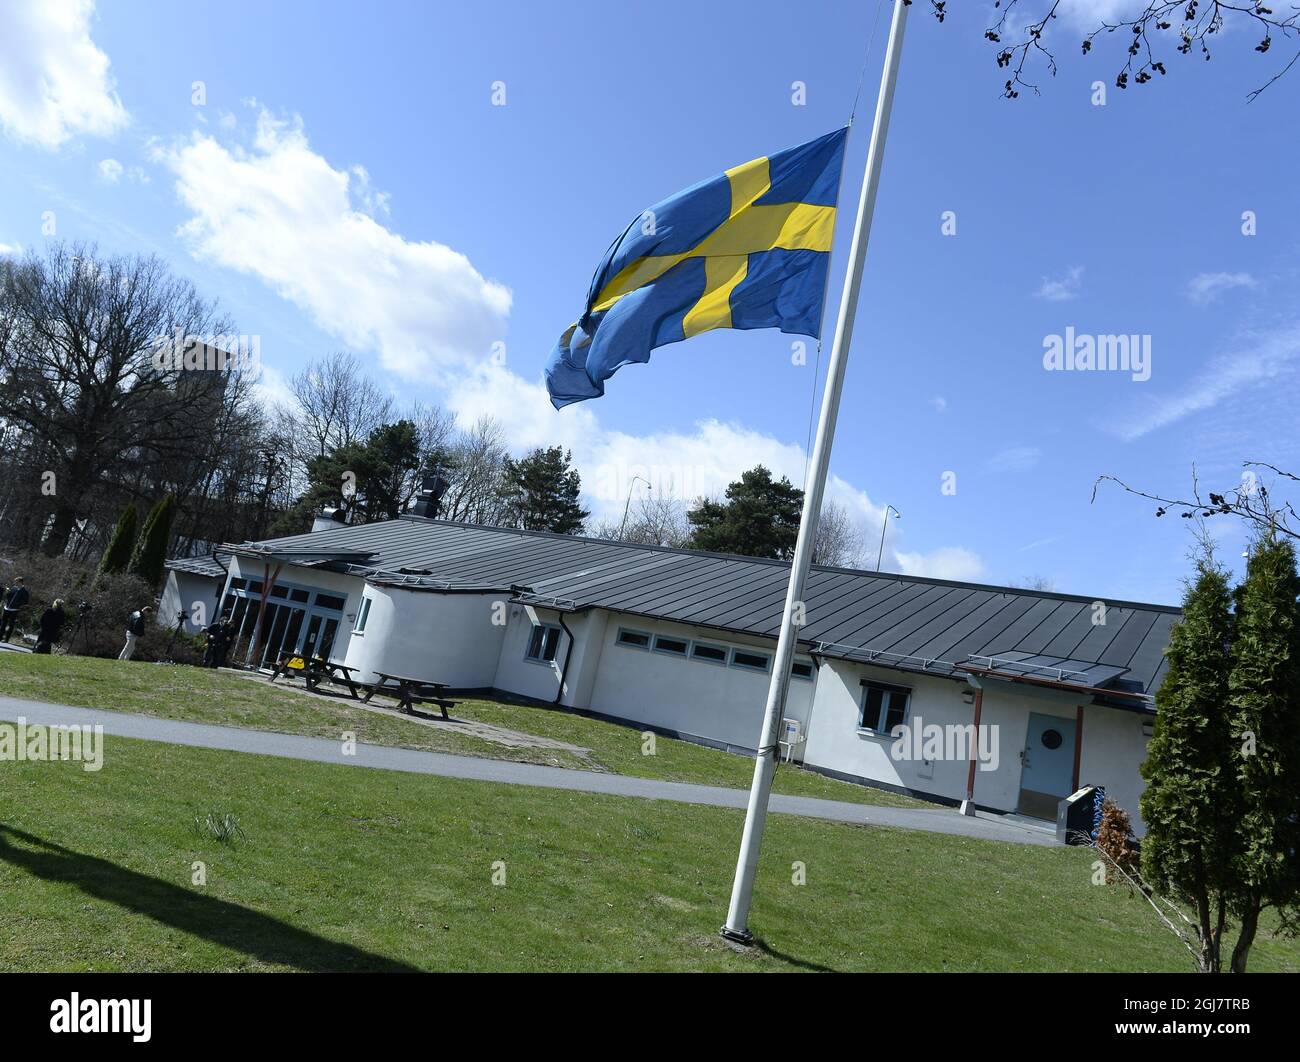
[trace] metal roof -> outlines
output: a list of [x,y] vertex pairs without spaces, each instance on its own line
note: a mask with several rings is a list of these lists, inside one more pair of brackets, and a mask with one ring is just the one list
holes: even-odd
[[204,576],[224,578],[227,573],[224,565],[213,555],[171,559],[165,562],[165,569],[179,571]]
[[[779,632],[789,571],[789,562],[447,522],[410,515],[391,521],[335,528],[263,542],[223,547],[221,551],[311,555],[313,564],[419,590],[499,590],[535,604],[573,610],[593,607],[774,639]],[[1105,601],[1104,622],[1097,622],[1093,598],[901,575],[813,566],[805,595],[807,623],[800,629],[800,642],[815,653],[893,668],[960,676],[962,665],[997,658],[1005,668],[1019,662],[1019,674],[1055,675],[1031,670],[1039,666],[1083,675],[1066,677],[1070,684],[1089,689],[1104,685],[1130,695],[1153,695],[1165,671],[1164,652],[1177,608],[1123,601]]]

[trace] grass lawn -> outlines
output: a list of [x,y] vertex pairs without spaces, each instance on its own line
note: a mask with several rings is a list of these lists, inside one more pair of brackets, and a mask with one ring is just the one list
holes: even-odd
[[[0,695],[256,729],[337,739],[343,731],[354,731],[361,742],[577,768],[602,769],[633,776],[748,789],[753,771],[752,759],[665,737],[655,737],[655,756],[642,755],[642,738],[636,728],[590,719],[560,710],[482,700],[463,700],[454,711],[456,717],[476,720],[590,749],[590,759],[564,750],[513,748],[450,731],[422,726],[394,713],[379,714],[361,708],[348,698],[310,697],[266,683],[200,668],[80,657],[0,653]],[[785,765],[777,771],[775,792],[882,806],[929,806],[912,798],[840,781]]]
[[[1141,901],[1119,888],[1092,885],[1089,853],[771,816],[751,923],[765,947],[740,955],[719,943],[741,824],[740,811],[469,782],[108,738],[101,772],[84,772],[78,763],[3,763],[0,777],[0,970],[113,970],[415,969],[430,970],[1187,970],[1186,954]],[[1300,948],[1263,932],[1251,960],[1255,970],[1300,970]],[[215,812],[237,815],[244,836],[225,844],[195,829],[195,816]],[[806,885],[791,883],[792,862],[806,864]],[[191,882],[196,860],[206,865],[206,885]],[[491,878],[504,862],[505,884]]]

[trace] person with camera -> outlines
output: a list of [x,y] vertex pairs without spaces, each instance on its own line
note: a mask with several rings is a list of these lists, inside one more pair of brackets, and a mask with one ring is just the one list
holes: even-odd
[[66,616],[61,599],[55,599],[50,606],[42,614],[38,622],[38,636],[34,652],[38,654],[48,654],[52,652],[53,645],[58,641],[63,627],[66,622]]
[[144,606],[131,614],[126,633],[126,640],[118,659],[122,661],[130,660],[134,652],[138,638],[145,633],[146,619],[152,610],[149,606]]
[[0,612],[0,641],[8,641],[14,632],[20,612],[27,604],[30,599],[30,594],[24,583],[24,578],[20,576],[15,579],[13,587],[8,592],[3,601],[3,608]]

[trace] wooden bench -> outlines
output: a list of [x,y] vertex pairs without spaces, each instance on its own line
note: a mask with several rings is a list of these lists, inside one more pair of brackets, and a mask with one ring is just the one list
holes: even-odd
[[457,702],[446,697],[447,684],[380,672],[375,672],[378,681],[372,683],[362,703],[367,703],[377,693],[392,697],[398,701],[398,710],[406,714],[417,714],[414,710],[415,705],[433,704],[439,706],[443,720],[449,719],[448,709],[455,707]]
[[[337,662],[315,657],[306,657],[291,651],[282,652],[268,681],[273,683],[277,677],[290,672],[301,672],[306,689],[316,692],[319,684],[326,681],[346,687],[352,699],[361,699],[357,687],[352,675],[357,669]],[[290,667],[293,660],[302,660],[302,667]]]

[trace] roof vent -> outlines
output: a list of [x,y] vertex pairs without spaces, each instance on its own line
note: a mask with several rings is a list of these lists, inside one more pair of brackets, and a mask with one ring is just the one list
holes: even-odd
[[421,487],[408,511],[413,515],[436,519],[441,499],[450,485],[444,478],[436,474],[425,475]]
[[314,532],[336,528],[345,524],[346,520],[346,513],[342,508],[326,507],[317,515],[313,519],[311,531]]

